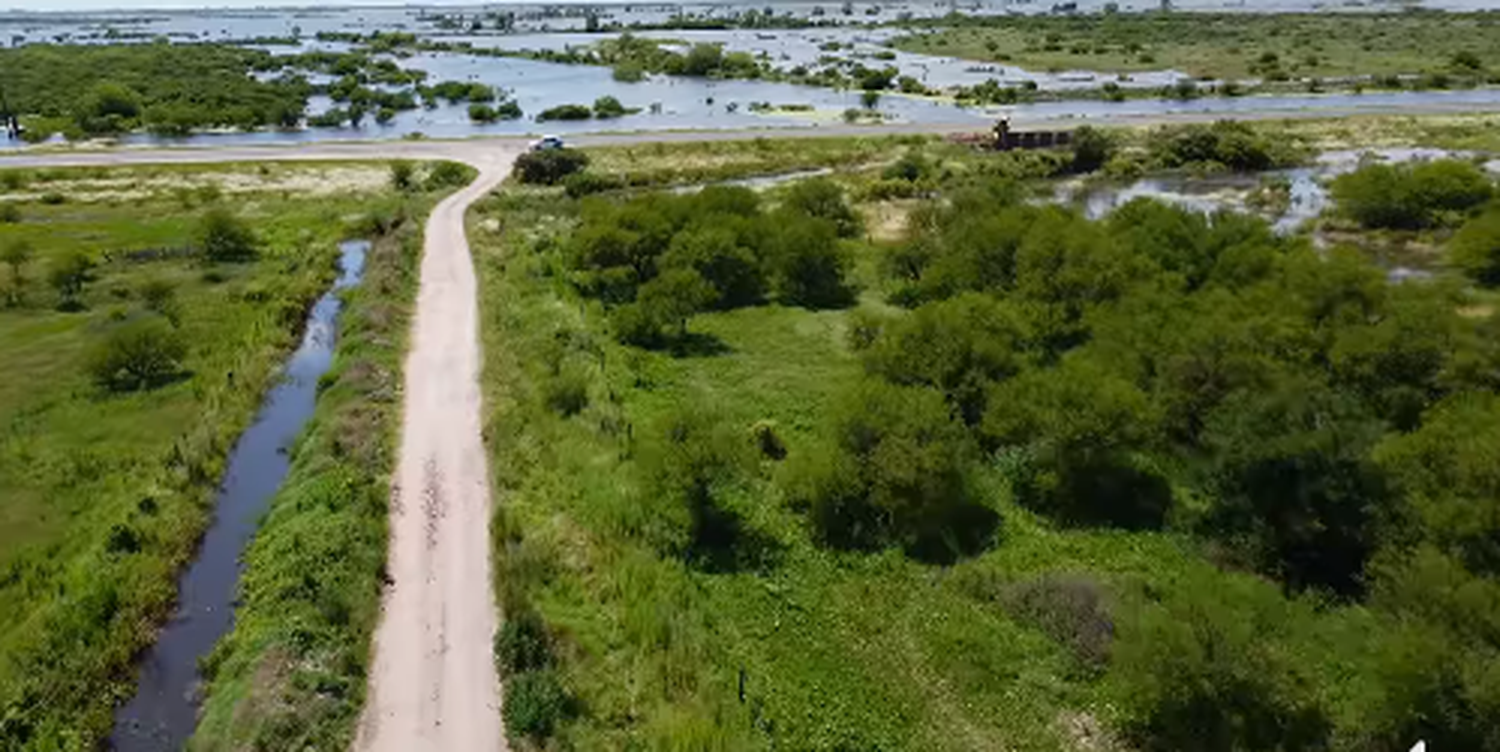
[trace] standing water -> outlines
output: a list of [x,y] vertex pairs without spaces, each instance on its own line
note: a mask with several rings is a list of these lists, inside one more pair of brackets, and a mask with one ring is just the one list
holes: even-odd
[[370,244],[359,240],[341,244],[340,277],[311,310],[301,344],[286,364],[283,379],[269,392],[252,426],[242,434],[230,455],[225,476],[215,502],[215,517],[195,560],[179,582],[178,609],[142,662],[135,697],[116,712],[111,745],[122,752],[180,750],[196,727],[198,663],[232,627],[241,556],[269,502],[289,472],[290,459],[286,451],[314,412],[318,381],[332,364],[337,317],[342,305],[338,292],[359,283]]

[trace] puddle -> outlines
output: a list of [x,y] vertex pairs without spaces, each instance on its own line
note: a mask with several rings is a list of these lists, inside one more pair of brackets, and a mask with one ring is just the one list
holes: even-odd
[[198,663],[232,627],[242,553],[254,534],[272,496],[280,487],[291,465],[287,452],[314,412],[319,378],[331,367],[341,300],[338,293],[359,283],[370,244],[361,240],[341,244],[340,277],[310,310],[301,344],[288,360],[281,381],[266,395],[254,423],[241,435],[229,457],[227,470],[215,500],[215,517],[189,569],[179,578],[177,610],[140,663],[136,693],[129,703],[117,709],[110,747],[121,752],[153,752],[181,748],[196,728],[199,686]]

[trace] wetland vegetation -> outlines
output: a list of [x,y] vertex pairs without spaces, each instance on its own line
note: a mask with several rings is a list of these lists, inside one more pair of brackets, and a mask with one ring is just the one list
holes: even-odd
[[[1438,263],[1434,280],[1393,283],[1371,257],[1359,229],[1326,253],[1249,215],[1199,213],[1140,199],[1094,221],[1070,207],[1037,203],[1047,179],[1109,164],[1206,171],[1285,164],[1240,144],[1319,149],[1340,129],[1395,133],[1417,126],[1383,121],[1103,132],[1072,151],[992,154],[916,137],[589,149],[586,171],[611,188],[577,199],[564,188],[510,184],[476,211],[471,226],[485,292],[487,425],[500,501],[494,526],[507,730],[540,746],[858,749],[1095,748],[1405,749],[1415,742],[1488,750],[1496,738],[1493,669],[1500,655],[1490,461],[1500,429],[1493,298]],[[1401,185],[1416,171],[1437,188],[1413,200],[1391,187],[1389,170],[1364,167],[1345,182],[1434,218],[1432,242],[1494,248],[1493,179],[1462,161],[1395,169]],[[822,166],[833,173],[753,190],[728,184],[669,194],[663,188]],[[1434,123],[1422,140],[1462,140],[1482,122]],[[1347,203],[1329,221],[1363,215]]]
[[[373,617],[383,545],[381,516],[333,505],[334,499],[384,498],[385,477],[376,462],[391,430],[378,397],[398,352],[410,254],[390,235],[408,203],[418,212],[431,194],[397,195],[384,165],[265,165],[255,166],[16,170],[0,172],[0,200],[15,221],[0,225],[0,257],[7,265],[0,319],[0,427],[0,512],[5,520],[0,549],[0,747],[87,749],[108,731],[113,706],[129,696],[135,661],[174,602],[176,578],[206,526],[228,450],[275,378],[281,357],[296,340],[306,309],[333,277],[337,242],[352,237],[381,238],[371,274],[382,300],[355,304],[354,331],[341,350],[339,375],[328,384],[319,438],[300,445],[295,486],[286,495],[309,494],[307,474],[338,479],[318,507],[340,520],[339,568],[326,561],[316,571],[345,585],[352,621],[325,607],[328,639],[348,639],[348,655],[363,658],[360,632]],[[296,596],[262,606],[260,591],[248,585],[240,633],[256,636],[254,647],[225,648],[216,666],[229,684],[241,663],[279,645],[298,612]],[[249,560],[250,583],[263,582],[305,560],[260,554]],[[318,523],[282,511],[262,547]]]

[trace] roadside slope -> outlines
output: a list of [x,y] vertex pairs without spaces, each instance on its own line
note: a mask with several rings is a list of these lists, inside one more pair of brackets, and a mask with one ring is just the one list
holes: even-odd
[[368,697],[355,745],[356,750],[503,749],[499,684],[491,652],[496,619],[491,583],[488,528],[491,508],[487,466],[481,434],[480,358],[475,274],[465,234],[465,210],[503,179],[516,153],[512,150],[489,153],[474,165],[481,171],[474,184],[440,202],[427,223],[416,313],[406,365],[402,437],[390,509],[389,581],[377,634]]

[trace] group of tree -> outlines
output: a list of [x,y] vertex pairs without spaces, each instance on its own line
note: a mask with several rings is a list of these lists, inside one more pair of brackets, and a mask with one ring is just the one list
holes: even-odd
[[[1500,350],[1494,320],[1461,315],[1461,291],[1447,283],[1397,284],[1353,249],[1318,252],[1303,239],[1275,236],[1261,220],[1228,213],[1209,217],[1143,199],[1097,222],[1070,209],[1030,205],[1014,187],[984,186],[930,205],[913,217],[914,237],[887,259],[904,315],[862,315],[851,332],[870,379],[846,413],[829,418],[827,446],[800,477],[814,532],[829,543],[917,546],[913,541],[938,540],[955,556],[974,549],[978,517],[964,480],[980,456],[1003,469],[1017,501],[1065,525],[1182,530],[1213,542],[1228,560],[1273,578],[1288,592],[1369,603],[1392,628],[1380,633],[1382,657],[1362,679],[1385,699],[1357,709],[1359,729],[1335,729],[1334,712],[1293,665],[1275,656],[1275,636],[1246,633],[1229,610],[1248,605],[1198,591],[1152,607],[1164,620],[1147,624],[1152,650],[1137,642],[1116,676],[1131,691],[1132,731],[1145,748],[1180,748],[1194,739],[1214,749],[1322,748],[1347,733],[1369,749],[1443,739],[1450,748],[1491,749],[1500,743],[1500,694],[1494,671],[1500,651],[1500,479],[1491,466],[1500,446]],[[1275,592],[1245,597],[1268,609],[1294,610]]]
[[851,296],[846,277],[849,261],[840,241],[857,233],[860,225],[838,186],[824,179],[798,182],[772,207],[753,191],[734,187],[711,187],[693,196],[649,195],[618,202],[598,198],[586,199],[581,210],[581,222],[567,250],[574,283],[586,296],[600,300],[609,308],[617,336],[624,341],[648,347],[678,344],[685,340],[689,318],[699,311],[732,309],[774,299],[786,305],[824,307],[845,305]]
[[64,130],[86,135],[116,133],[144,127],[167,135],[214,127],[290,127],[300,124],[312,88],[299,76],[264,78],[252,75],[258,71],[279,70],[282,64],[267,52],[225,45],[179,45],[162,43],[145,45],[30,45],[0,51],[0,68],[6,71],[6,89],[10,105],[15,111],[68,124]]

